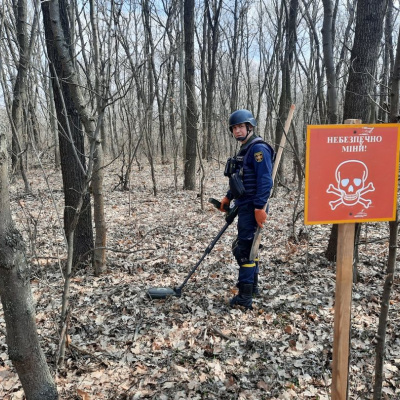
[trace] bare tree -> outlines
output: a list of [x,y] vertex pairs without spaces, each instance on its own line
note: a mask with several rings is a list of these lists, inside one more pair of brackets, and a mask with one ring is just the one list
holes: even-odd
[[[61,319],[62,324],[59,363],[63,363],[65,347],[65,330],[69,305],[69,283],[72,271],[72,252],[77,239],[76,230],[80,220],[84,201],[88,196],[88,187],[91,182],[95,204],[96,242],[98,246],[94,254],[94,263],[96,275],[105,270],[105,258],[104,254],[105,242],[105,235],[104,210],[102,188],[103,164],[103,157],[100,133],[101,122],[105,112],[100,113],[97,119],[91,114],[83,95],[71,53],[70,43],[68,41],[70,34],[65,18],[66,12],[66,4],[62,1],[53,0],[47,5],[42,4],[43,11],[49,18],[48,22],[44,17],[48,49],[48,53],[52,52],[54,68],[58,68],[57,77],[62,76],[64,85],[63,92],[59,94],[61,101],[65,100],[64,94],[68,95],[69,110],[75,113],[76,118],[83,123],[85,131],[89,138],[90,144],[89,164],[86,171],[82,164],[79,165],[82,176],[81,186],[67,233],[67,238],[69,246],[63,297],[63,305]],[[98,57],[98,49],[96,48],[95,53]],[[97,24],[92,20],[94,28]],[[76,153],[74,145],[72,150]],[[98,67],[98,58],[96,61]]]
[[[56,39],[51,26],[50,2],[42,2],[43,21],[45,33],[48,59],[58,123],[61,164],[65,200],[64,215],[64,229],[67,239],[69,239],[71,230],[74,225],[76,214],[81,197],[83,197],[83,202],[72,243],[68,243],[73,247],[73,264],[87,260],[91,254],[93,247],[93,236],[90,199],[90,195],[85,189],[87,174],[82,121],[73,100],[73,94],[67,80],[68,74],[63,68],[61,59],[56,47]],[[66,37],[70,38],[68,18],[63,4],[61,19],[63,26],[67,33]],[[67,46],[63,50],[71,52],[71,47]]]
[[195,5],[194,0],[184,0],[184,23],[185,45],[185,73],[186,95],[187,102],[186,109],[186,132],[187,140],[186,145],[184,179],[184,189],[189,190],[194,190],[196,185],[195,179],[197,146],[197,123],[198,119],[196,95],[195,90],[195,72],[194,49],[194,15]]
[[337,88],[337,84],[333,54],[334,37],[333,26],[333,9],[331,0],[323,0],[324,12],[323,28],[322,32],[324,61],[325,65],[327,82],[327,100],[328,98],[327,115],[328,123],[335,124],[338,122],[338,107]]
[[[275,142],[277,147],[281,140],[281,138],[284,133],[284,127],[282,123],[285,120],[292,102],[291,85],[291,76],[294,60],[296,37],[296,23],[299,4],[299,0],[290,0],[288,7],[286,9],[286,2],[282,2],[285,10],[287,24],[285,35],[286,33],[285,48],[282,61],[281,62],[281,68],[282,74],[281,78],[282,86],[279,103],[278,120],[276,126],[276,135]],[[285,180],[279,171],[283,171],[281,166],[277,174],[282,182]],[[284,162],[283,156],[280,165],[282,166]]]
[[379,86],[377,87],[379,96],[378,105],[377,120],[380,122],[386,122],[389,120],[390,102],[389,98],[390,86],[389,80],[391,76],[394,66],[394,48],[393,44],[394,14],[394,9],[393,0],[388,0],[388,5],[385,18],[384,33],[384,44],[382,52],[382,63],[379,76]]
[[8,159],[5,134],[0,133],[0,292],[6,325],[8,351],[10,359],[17,371],[27,399],[32,400],[47,400],[58,399],[58,393],[46,361],[45,356],[41,348],[36,326],[34,303],[30,285],[30,269],[25,256],[25,246],[21,235],[14,225],[11,214],[10,206],[8,180]]
[[[20,233],[16,228],[12,219],[9,194],[8,169],[8,157],[5,134],[0,131],[0,294],[6,325],[6,335],[9,357],[17,371],[27,399],[33,400],[46,399],[58,399],[58,393],[39,340],[36,324],[34,301],[32,296],[30,284],[30,267],[27,261],[25,251],[25,244]],[[32,31],[29,37],[27,28],[28,24],[27,5],[25,0],[20,0],[14,3],[16,26],[15,34],[18,38],[18,51],[15,56],[17,73],[14,81],[12,106],[9,93],[6,97],[13,137],[13,142],[19,153],[17,159],[20,163],[21,170],[25,183],[25,190],[30,192],[30,187],[27,183],[24,167],[21,157],[19,138],[28,126],[28,119],[29,113],[24,113],[24,106],[28,105],[28,82],[29,60],[32,53],[34,38],[33,32],[37,29],[36,17],[32,24]],[[0,33],[3,34],[5,16],[4,7],[0,12]],[[0,55],[0,62],[2,70],[2,85],[5,92],[7,87],[3,67],[3,59]]]
[[374,84],[374,80],[383,30],[383,23],[387,4],[387,0],[358,0],[354,43],[351,51],[351,55],[348,82],[346,88],[343,119],[360,119],[365,123],[369,123],[372,109],[374,103],[370,100],[373,94]]
[[[93,58],[95,70],[95,81],[96,105],[97,123],[86,108],[83,96],[78,93],[73,99],[75,105],[79,111],[85,127],[86,132],[89,136],[91,144],[91,155],[93,155],[93,165],[91,186],[93,195],[94,205],[93,213],[95,228],[95,246],[93,254],[93,264],[95,275],[98,276],[106,271],[106,253],[105,249],[107,240],[106,235],[106,225],[104,211],[103,183],[104,175],[103,145],[102,140],[106,135],[104,133],[104,117],[107,99],[108,88],[110,85],[110,63],[101,62],[100,43],[95,5],[93,0],[90,0],[90,20],[92,29],[93,43]],[[71,80],[70,85],[77,85],[77,79]],[[69,63],[71,69],[74,63]]]
[[238,98],[239,94],[238,91],[240,86],[239,81],[241,62],[241,49],[244,29],[245,19],[248,9],[248,1],[235,0],[231,11],[233,19],[233,30],[230,34],[231,38],[227,43],[229,50],[231,69],[230,83],[231,83],[230,97],[229,112],[233,112],[238,106]]
[[[387,0],[381,0],[377,1],[369,0],[358,0],[354,43],[351,52],[351,58],[349,66],[349,77],[346,88],[343,116],[343,120],[350,119],[360,119],[365,123],[369,123],[374,105],[372,99],[374,91],[374,78],[376,70],[378,58],[378,54],[383,31],[383,24]],[[337,239],[337,226],[333,225],[327,249],[325,253],[326,257],[330,260],[334,260],[336,255]],[[357,232],[356,237],[359,233],[359,226]]]
[[[27,84],[29,65],[29,61],[32,50],[33,43],[28,39],[32,36],[32,32],[37,23],[33,23],[31,35],[28,35],[28,24],[27,5],[26,0],[19,0],[14,3],[13,9],[11,15],[14,15],[15,23],[15,31],[6,28],[8,24],[4,23],[6,34],[11,45],[15,39],[17,43],[15,54],[12,55],[15,61],[16,73],[14,80],[12,99],[10,95],[7,106],[12,132],[12,166],[14,170],[19,169],[25,184],[25,190],[28,194],[32,191],[27,177],[22,155],[24,154],[22,143],[21,145],[23,134],[27,125],[23,117],[23,113],[24,107],[27,103]],[[5,9],[0,11],[3,21],[5,18]],[[12,44],[9,51],[13,51],[14,47]],[[3,88],[7,88],[5,82],[3,81]],[[2,75],[4,81],[4,74]]]
[[[337,86],[336,73],[333,58],[334,35],[333,26],[333,15],[332,0],[323,0],[324,12],[324,18],[322,34],[323,40],[323,50],[327,81],[327,100],[328,98],[327,113],[328,123],[333,124],[338,123],[338,109]],[[333,224],[330,237],[331,242],[328,246],[325,255],[329,260],[333,261],[336,255],[336,249],[338,232],[338,228],[337,224]]]
[[215,131],[214,114],[215,83],[217,75],[217,53],[219,44],[220,32],[220,18],[222,6],[222,0],[215,0],[212,2],[206,0],[204,4],[204,16],[203,38],[207,40],[203,41],[204,55],[207,61],[203,63],[203,68],[202,75],[204,75],[204,80],[202,92],[206,100],[204,110],[204,114],[202,120],[205,127],[202,154],[203,158],[210,160],[211,156],[213,133]]
[[[142,4],[143,12],[142,11],[146,42],[146,47],[148,50],[149,57],[148,61],[149,71],[152,75],[150,81],[152,83],[152,87],[149,91],[151,98],[149,99],[151,105],[154,99],[156,99],[158,111],[160,147],[161,155],[161,160],[163,164],[166,163],[166,133],[164,116],[162,104],[162,100],[161,87],[160,83],[161,79],[160,74],[157,73],[155,56],[156,48],[153,37],[151,19],[151,8],[148,0],[142,0]],[[153,155],[153,150],[154,146],[150,147],[148,153],[151,159]],[[167,33],[164,29],[163,36]],[[167,24],[169,23],[170,19],[167,19]]]
[[[397,212],[395,221],[389,222],[389,230],[390,234],[389,245],[389,254],[385,280],[383,289],[377,335],[376,352],[375,375],[373,399],[378,400],[382,398],[382,386],[384,374],[383,371],[385,356],[386,333],[389,310],[391,296],[395,274],[397,256],[399,217]],[[390,114],[389,119],[391,123],[399,123],[399,107],[400,77],[400,32],[397,43],[396,56],[391,80],[390,95]]]

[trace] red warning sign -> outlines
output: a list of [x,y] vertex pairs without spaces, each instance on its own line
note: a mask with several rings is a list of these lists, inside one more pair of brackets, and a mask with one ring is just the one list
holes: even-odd
[[308,126],[307,131],[305,210],[305,224],[323,224],[395,220],[397,197],[399,153],[399,140],[400,124],[384,124],[368,125],[330,125]]

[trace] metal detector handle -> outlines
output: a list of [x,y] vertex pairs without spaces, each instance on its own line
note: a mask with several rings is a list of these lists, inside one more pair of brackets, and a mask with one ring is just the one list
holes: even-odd
[[[221,207],[221,202],[213,198],[209,198],[208,201],[209,202],[214,205],[214,207],[218,209],[219,211]],[[225,205],[224,209],[225,211],[229,211],[229,206],[227,205]]]
[[[227,205],[225,205],[224,209],[227,213],[225,219],[228,224],[231,224],[236,217],[237,216],[238,208],[237,206],[231,207],[230,207]],[[209,198],[208,201],[212,204],[219,210],[220,210],[221,204],[221,202],[213,198]]]

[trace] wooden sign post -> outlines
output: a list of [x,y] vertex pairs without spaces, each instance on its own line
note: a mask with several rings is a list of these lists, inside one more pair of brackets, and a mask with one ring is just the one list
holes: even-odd
[[359,120],[347,120],[345,125],[308,126],[307,131],[305,210],[305,224],[339,224],[338,231],[333,350],[332,377],[331,395],[333,400],[346,400],[348,392],[351,314],[355,223],[364,222],[396,220],[400,124],[362,125]]
[[[354,244],[355,238],[355,223],[346,223],[338,226],[337,252],[336,273],[335,305],[334,324],[333,356],[332,367],[332,383],[331,392],[332,400],[343,400],[347,399],[348,393],[349,360],[350,348],[351,316],[352,291],[353,275]],[[361,123],[361,120],[346,120],[345,123],[350,124]]]
[[353,272],[352,274],[353,263],[355,224],[350,223],[346,224],[340,224],[338,227],[338,235],[336,273],[335,308],[334,319],[333,363],[332,364],[332,385],[331,392],[332,400],[344,400],[347,398],[348,382],[349,360],[351,313],[352,291]]

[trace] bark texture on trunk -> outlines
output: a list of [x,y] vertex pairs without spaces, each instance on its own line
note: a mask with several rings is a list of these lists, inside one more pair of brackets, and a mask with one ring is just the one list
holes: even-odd
[[[373,399],[378,400],[382,398],[382,388],[384,376],[384,367],[386,344],[386,334],[390,303],[396,271],[397,250],[398,242],[399,216],[397,211],[396,216],[396,220],[389,222],[390,239],[389,240],[389,254],[386,274],[381,301],[381,309],[378,326],[376,350],[375,379],[373,393]],[[400,78],[400,32],[399,34],[397,44],[396,54],[392,77],[392,83],[390,89],[390,98],[391,100],[389,121],[396,124],[399,120],[399,100]]]
[[[288,113],[292,103],[291,92],[291,77],[293,66],[293,61],[295,52],[296,36],[296,30],[297,26],[296,23],[299,3],[298,0],[290,0],[289,9],[287,15],[287,24],[285,48],[283,58],[281,65],[282,83],[282,88],[279,103],[279,117],[276,126],[276,135],[275,150],[279,151],[279,144],[284,133],[284,127],[283,123]],[[282,153],[282,159],[280,165],[280,167],[277,172],[277,178],[275,182],[276,186],[278,181],[285,182],[284,161],[284,156]]]
[[[67,238],[74,222],[77,207],[81,196],[85,196],[75,233],[73,245],[74,249],[74,264],[88,259],[93,248],[93,234],[90,201],[90,193],[85,193],[86,169],[84,142],[84,137],[81,118],[73,101],[73,95],[67,82],[68,72],[63,69],[62,62],[55,45],[55,36],[52,29],[48,2],[42,2],[43,20],[45,31],[47,51],[49,57],[55,105],[57,114],[62,175],[65,199],[64,216],[64,228]],[[67,24],[67,15],[60,16],[60,22],[66,20],[63,24]]]
[[197,111],[195,80],[194,46],[194,11],[195,7],[194,0],[185,0],[184,5],[184,17],[185,39],[185,77],[187,102],[186,111],[186,137],[187,135],[185,162],[184,177],[184,189],[191,190],[195,190],[196,182],[195,177],[196,171],[197,137],[197,120],[198,118]]
[[5,135],[1,134],[0,139],[0,293],[6,325],[7,341],[9,357],[15,367],[28,400],[48,400],[59,399],[56,387],[47,364],[45,356],[40,346],[36,325],[34,304],[30,284],[30,269],[25,256],[25,246],[21,235],[14,226],[11,216],[8,188],[7,152]]
[[387,0],[359,0],[357,9],[355,35],[354,42],[351,53],[351,59],[349,73],[349,77],[346,89],[343,120],[350,119],[361,119],[363,123],[370,123],[371,109],[371,98],[374,94],[374,80],[383,31],[383,23]]
[[[357,8],[356,22],[354,43],[351,52],[351,61],[349,71],[349,77],[346,89],[343,118],[343,120],[350,119],[361,119],[363,123],[370,123],[372,103],[370,98],[374,96],[374,79],[383,30],[383,23],[387,0],[359,0]],[[327,249],[325,253],[328,260],[332,261],[336,258],[337,235],[337,227],[333,226]]]
[[322,33],[323,41],[323,51],[326,71],[327,85],[327,98],[328,102],[327,111],[328,124],[336,124],[338,121],[338,110],[337,87],[335,68],[334,62],[333,49],[334,44],[333,37],[333,9],[331,0],[323,0],[324,12],[324,16]]

